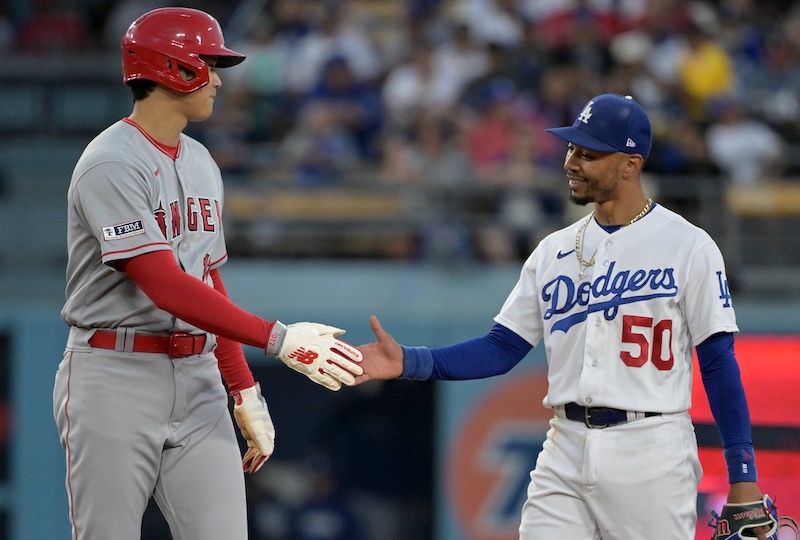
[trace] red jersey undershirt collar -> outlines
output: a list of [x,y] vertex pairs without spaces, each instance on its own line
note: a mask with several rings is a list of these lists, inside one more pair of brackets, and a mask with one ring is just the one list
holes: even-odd
[[155,146],[162,152],[174,160],[176,160],[180,152],[181,146],[180,141],[177,146],[172,146],[164,144],[156,140],[152,137],[139,125],[134,121],[127,117],[125,117],[122,121],[135,127]]

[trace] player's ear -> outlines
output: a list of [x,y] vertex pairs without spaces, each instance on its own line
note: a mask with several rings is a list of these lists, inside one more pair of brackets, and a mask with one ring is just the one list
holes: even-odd
[[625,173],[629,175],[634,175],[641,171],[643,167],[645,160],[643,156],[639,154],[630,154],[626,156],[623,168]]

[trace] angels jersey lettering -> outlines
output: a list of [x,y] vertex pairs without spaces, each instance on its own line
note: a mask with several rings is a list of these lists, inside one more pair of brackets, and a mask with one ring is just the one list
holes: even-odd
[[[217,227],[216,223],[221,223],[221,213],[219,201],[213,198],[205,197],[188,197],[184,204],[180,204],[179,201],[173,201],[168,204],[170,212],[166,212],[163,203],[159,202],[159,206],[154,210],[154,216],[165,239],[170,240],[182,235],[182,224],[186,224],[187,230],[194,232],[198,231],[212,233],[216,232]],[[182,208],[186,209],[185,220],[182,214]]]
[[62,311],[65,320],[70,326],[109,328],[125,326],[153,332],[181,332],[198,333],[199,330],[159,309],[140,291],[131,293],[127,277],[114,269],[114,262],[158,250],[171,250],[181,267],[189,274],[210,284],[209,272],[225,262],[227,255],[222,227],[223,188],[220,172],[207,150],[198,142],[182,133],[179,153],[175,159],[166,154],[135,126],[123,120],[109,127],[89,144],[76,165],[68,193],[69,226],[67,236],[69,247],[67,301]]

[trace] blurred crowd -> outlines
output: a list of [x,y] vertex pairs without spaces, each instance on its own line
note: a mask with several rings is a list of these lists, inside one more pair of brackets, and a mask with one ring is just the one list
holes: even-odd
[[[468,234],[476,257],[496,261],[525,257],[539,237],[571,220],[563,177],[564,144],[543,128],[571,124],[590,97],[607,92],[633,95],[651,115],[655,141],[646,169],[654,190],[660,179],[676,176],[711,176],[721,185],[755,186],[764,181],[800,179],[800,2],[743,0],[205,0],[180,3],[208,11],[221,21],[229,47],[249,56],[241,66],[220,72],[223,82],[214,117],[189,131],[210,148],[226,177],[249,185],[280,184],[301,190],[353,186],[413,187],[423,193],[489,192],[496,214],[473,231],[439,228],[429,231],[429,241],[451,255]],[[365,488],[364,483],[411,476],[414,468],[396,473],[397,462],[352,474],[361,482],[334,477],[325,458],[298,464],[273,464],[272,473],[250,482],[254,540],[394,540],[424,537],[419,532],[402,534],[403,526],[385,527],[386,522],[401,522],[407,528],[422,521],[419,509],[386,516],[378,509],[397,508],[379,497],[399,490],[396,483]],[[114,53],[127,26],[143,12],[169,3],[150,0],[11,0],[0,4],[0,51],[6,54],[70,55],[87,52]],[[354,436],[373,436],[384,443],[384,455],[394,458],[391,451],[414,453],[380,432],[389,423],[382,417]],[[346,488],[369,497],[352,499],[340,495]],[[278,491],[270,481],[294,488],[291,494]],[[370,516],[384,535],[364,526]]]
[[[213,119],[190,129],[210,148],[227,176],[311,188],[367,183],[449,190],[486,188],[497,194],[498,222],[481,228],[483,256],[495,260],[529,252],[531,239],[562,225],[566,210],[562,170],[564,144],[543,131],[545,127],[571,124],[589,97],[608,92],[633,95],[650,113],[656,144],[645,169],[653,175],[712,175],[723,184],[751,185],[800,175],[800,3],[796,1],[562,0],[244,0],[237,2],[184,2],[214,14],[222,22],[228,46],[249,56],[241,66],[222,73],[224,87]],[[0,30],[0,46],[11,51],[115,50],[127,25],[144,11],[165,4],[148,0],[29,0],[25,16],[7,14]]]

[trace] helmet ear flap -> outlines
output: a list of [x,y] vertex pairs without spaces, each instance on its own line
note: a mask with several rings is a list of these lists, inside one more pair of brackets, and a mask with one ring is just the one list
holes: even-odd
[[[183,93],[190,93],[206,85],[210,80],[208,68],[204,62],[198,58],[187,57],[184,61],[177,58],[173,58],[162,53],[151,49],[141,47],[137,50],[129,51],[131,54],[123,56],[123,70],[125,75],[124,79],[126,83],[134,80],[143,79],[155,82],[175,91]],[[192,76],[182,76],[181,70],[186,72]]]

